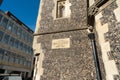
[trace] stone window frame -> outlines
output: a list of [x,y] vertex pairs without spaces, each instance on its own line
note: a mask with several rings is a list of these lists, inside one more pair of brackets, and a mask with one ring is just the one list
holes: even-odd
[[[65,5],[66,0],[58,0],[56,4],[57,4],[56,9],[56,18],[63,18],[64,17]],[[64,8],[64,12],[63,10]]]
[[[57,5],[59,1],[66,1],[70,3],[71,4],[70,1],[71,0],[54,0],[55,5],[53,11],[52,10],[52,15],[54,19],[55,20],[59,19],[70,18],[71,13],[71,11],[69,16],[60,17],[57,17],[57,13],[58,9],[57,11],[58,6],[59,5]],[[71,5],[70,5],[70,6],[71,6]]]

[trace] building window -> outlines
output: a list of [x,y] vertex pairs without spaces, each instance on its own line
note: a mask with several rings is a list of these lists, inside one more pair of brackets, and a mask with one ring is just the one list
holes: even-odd
[[14,25],[12,29],[12,32],[16,34],[17,32],[18,27],[15,25]]
[[20,37],[21,39],[22,35],[22,30],[23,29],[19,28],[18,27],[17,32],[18,37]]
[[27,41],[27,33],[25,33],[24,36],[24,40]]
[[58,18],[69,17],[71,13],[70,7],[71,5],[68,0],[58,0],[57,2],[57,6],[55,7],[57,7],[56,11],[57,9],[56,14],[56,18]]
[[28,67],[31,67],[31,63],[32,62],[28,61]]
[[11,53],[10,56],[9,62],[13,63],[14,61],[14,56],[13,58],[14,54],[15,53]]
[[15,45],[14,43],[15,48],[18,48],[19,42],[18,40],[15,40]]
[[17,33],[18,37],[20,34],[20,29],[18,28]]
[[3,17],[0,13],[0,22],[1,24],[2,17]]
[[0,31],[0,42],[2,40],[4,32]]
[[10,36],[6,34],[5,35],[3,41],[4,43],[8,44]]
[[10,62],[10,58],[11,52],[10,51],[6,51],[7,53],[9,63]]
[[13,23],[11,22],[10,21],[7,27],[8,30],[12,31]]
[[20,61],[19,59],[19,64],[21,64],[22,66],[23,62],[23,57],[21,56],[19,57]]
[[61,0],[63,1],[57,1],[57,18],[64,17],[65,15],[65,0]]
[[33,48],[30,48],[30,54],[33,54]]
[[24,39],[24,34],[25,34],[23,30],[22,30],[21,34],[21,38]]
[[30,38],[30,42],[33,43],[33,36]]
[[17,56],[15,59],[15,63],[18,64],[19,64],[19,60]]
[[1,26],[4,26],[2,27],[6,28],[8,23],[8,19],[4,17],[2,21]]
[[5,51],[4,54],[4,58],[3,59],[4,61],[8,61],[9,57],[8,55],[8,51]]
[[24,66],[28,65],[27,64],[26,59],[24,62]]
[[12,37],[11,36],[9,43],[11,46],[14,46],[14,41],[16,40]]
[[25,45],[24,47],[25,49],[26,54],[27,52],[27,45]]
[[20,46],[20,50],[23,50],[23,43],[21,41]]
[[4,60],[3,59],[4,50],[0,48],[0,60]]

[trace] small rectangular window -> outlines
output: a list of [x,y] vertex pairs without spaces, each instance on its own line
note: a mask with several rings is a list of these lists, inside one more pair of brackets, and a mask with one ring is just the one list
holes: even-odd
[[4,26],[2,27],[6,28],[8,23],[8,19],[4,17],[2,21],[1,26]]
[[3,60],[4,49],[0,48],[0,60]]
[[22,30],[21,34],[21,38],[24,39],[24,31]]
[[13,53],[11,53],[10,57],[9,62],[13,63],[14,61]]
[[8,53],[9,55],[8,51],[5,51],[4,54],[3,60],[6,61],[8,61],[9,58]]
[[4,32],[0,31],[0,42],[2,40]]
[[15,48],[18,48],[19,44],[19,41],[17,40],[15,40]]
[[14,46],[14,41],[16,40],[12,37],[11,36],[9,43],[9,45]]
[[65,0],[59,0],[61,1],[57,1],[57,18],[60,18],[65,16]]
[[15,62],[16,63],[17,63],[18,65],[19,61],[18,57],[14,58],[16,59]]
[[11,22],[10,21],[7,27],[8,30],[12,31],[13,23]]
[[0,15],[0,23],[1,21],[3,16],[2,15],[1,13]]
[[3,41],[4,43],[8,44],[10,36],[6,34],[5,35]]
[[15,24],[12,29],[12,32],[16,34],[17,34],[17,30],[18,28]]
[[71,4],[69,1],[70,0],[58,0],[57,3],[56,9],[57,7],[56,12],[56,18],[59,18],[70,17],[71,12],[70,8]]
[[20,28],[18,28],[17,33],[17,34],[19,37],[21,32]]

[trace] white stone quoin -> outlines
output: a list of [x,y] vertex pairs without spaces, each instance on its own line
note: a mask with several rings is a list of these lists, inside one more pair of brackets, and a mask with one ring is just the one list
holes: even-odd
[[102,16],[100,12],[99,14],[95,16],[96,24],[96,30],[98,34],[98,38],[100,46],[101,46],[102,56],[103,61],[105,68],[106,76],[106,80],[114,80],[114,76],[113,78],[114,75],[119,75],[118,70],[117,68],[114,60],[109,60],[109,57],[107,53],[110,51],[110,43],[105,41],[104,34],[108,32],[108,24],[107,23],[103,25],[101,23],[100,19]]

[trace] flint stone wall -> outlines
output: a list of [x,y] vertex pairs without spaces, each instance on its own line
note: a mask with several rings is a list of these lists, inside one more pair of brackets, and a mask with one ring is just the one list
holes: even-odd
[[[44,70],[43,73],[42,77],[41,75],[41,80],[96,80],[96,76],[94,63],[92,51],[92,48],[90,40],[88,38],[87,27],[87,0],[69,0],[71,4],[70,10],[71,8],[71,14],[70,18],[68,18],[54,19],[54,15],[53,17],[52,12],[54,10],[55,4],[53,0],[43,0],[42,3],[43,3],[41,15],[41,19],[39,25],[40,23],[40,27],[38,30],[38,34],[41,34],[37,40],[37,43],[41,43],[41,46],[44,53],[44,58],[42,66]],[[64,38],[69,38],[70,40],[70,48],[56,49],[52,49],[52,41],[55,39],[66,39]],[[101,55],[100,53],[99,55],[101,64],[102,68],[103,68],[102,64]]]
[[[104,37],[107,43],[108,41],[110,44],[110,51],[106,54],[108,54],[109,60],[114,60],[118,70],[119,75],[112,75],[114,76],[114,80],[120,80],[120,20],[119,22],[120,16],[118,19],[118,15],[115,15],[120,13],[120,11],[116,12],[116,9],[120,8],[120,3],[119,5],[120,0],[117,0],[115,1],[107,7],[100,13],[102,13],[102,17],[100,19],[102,25],[108,24],[108,32],[104,34]],[[97,26],[96,27],[97,29]]]
[[82,29],[87,27],[87,0],[69,0],[69,1],[71,4],[70,8],[71,10],[71,14],[70,18],[64,18],[58,19],[54,19],[55,16],[56,18],[55,13],[53,16],[53,12],[55,5],[54,0],[43,0],[43,6],[40,7],[42,7],[41,18],[40,24],[40,28],[38,33],[48,33],[53,32],[66,31],[71,30]]

